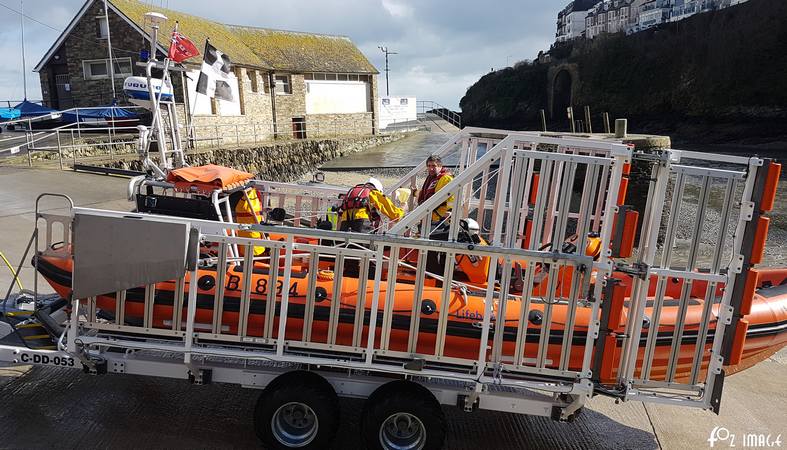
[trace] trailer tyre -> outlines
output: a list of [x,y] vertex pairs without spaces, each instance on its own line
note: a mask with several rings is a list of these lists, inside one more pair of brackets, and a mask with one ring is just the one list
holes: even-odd
[[361,419],[363,436],[368,449],[381,450],[429,450],[442,448],[446,433],[446,420],[440,405],[431,392],[422,386],[408,381],[395,381],[378,388],[366,401]]
[[287,449],[291,448],[308,449],[321,449],[329,447],[335,436],[339,423],[339,409],[338,398],[332,386],[323,378],[311,372],[290,372],[277,378],[267,386],[258,399],[255,410],[254,423],[256,433],[268,449]]

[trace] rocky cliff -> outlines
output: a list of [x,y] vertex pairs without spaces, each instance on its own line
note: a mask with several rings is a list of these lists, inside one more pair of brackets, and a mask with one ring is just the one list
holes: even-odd
[[747,140],[751,142],[781,140],[787,138],[787,2],[780,0],[751,0],[746,3],[726,9],[696,15],[680,22],[670,23],[633,35],[605,35],[593,40],[579,40],[551,48],[548,61],[525,63],[486,75],[470,87],[460,104],[465,125],[522,129],[539,127],[538,109],[548,110],[548,128],[567,129],[565,106],[573,104],[578,118],[582,107],[589,105],[593,110],[594,132],[601,129],[600,112],[607,111],[614,117],[628,117],[632,131],[671,135],[679,140],[722,142]]

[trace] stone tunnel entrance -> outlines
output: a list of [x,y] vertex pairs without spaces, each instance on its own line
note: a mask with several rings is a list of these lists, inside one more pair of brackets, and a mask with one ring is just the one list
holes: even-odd
[[572,106],[572,77],[568,70],[563,69],[559,71],[554,80],[552,96],[553,97],[552,120],[561,125],[568,122],[567,115],[567,108]]

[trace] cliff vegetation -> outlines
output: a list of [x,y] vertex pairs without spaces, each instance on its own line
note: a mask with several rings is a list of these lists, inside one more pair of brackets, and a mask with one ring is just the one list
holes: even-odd
[[[699,138],[719,142],[744,139],[770,139],[787,136],[787,2],[780,0],[751,0],[738,6],[696,15],[680,22],[666,24],[629,36],[623,34],[605,35],[592,40],[581,39],[551,48],[549,61],[520,63],[513,67],[487,74],[470,87],[460,103],[465,125],[523,129],[540,127],[539,109],[549,110],[550,79],[563,65],[576,67],[570,100],[579,119],[582,107],[589,105],[594,113],[594,131],[601,129],[600,112],[607,111],[614,117],[629,117],[632,131],[667,134],[682,140],[694,141]],[[548,117],[549,129],[568,129],[564,111],[555,111],[554,117]]]

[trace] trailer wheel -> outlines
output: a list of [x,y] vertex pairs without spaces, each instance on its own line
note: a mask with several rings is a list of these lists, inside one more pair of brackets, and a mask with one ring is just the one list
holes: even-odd
[[298,448],[303,449],[320,449],[328,447],[335,436],[339,423],[339,409],[338,398],[332,386],[323,378],[311,372],[298,371],[281,375],[268,385],[261,394],[256,405],[254,419],[255,431],[267,448],[274,449]]
[[387,450],[429,450],[442,448],[446,432],[446,420],[439,403],[430,391],[418,384],[407,381],[394,381],[379,388],[367,399],[361,419],[363,435],[367,448]]

